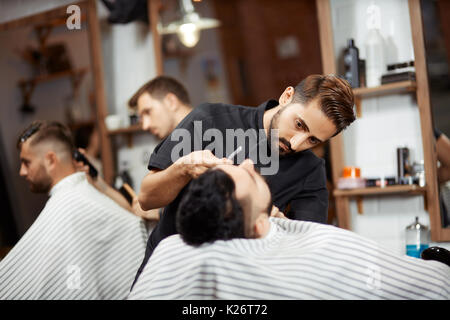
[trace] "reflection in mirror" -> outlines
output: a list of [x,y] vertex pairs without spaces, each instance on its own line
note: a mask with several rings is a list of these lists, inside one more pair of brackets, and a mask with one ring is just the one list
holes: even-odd
[[89,49],[88,28],[85,14],[80,21],[80,29],[69,30],[66,24],[66,7],[60,7],[30,15],[24,6],[16,6],[24,11],[14,20],[0,23],[0,95],[2,99],[0,110],[0,121],[1,135],[0,152],[3,154],[0,167],[3,171],[3,178],[13,204],[11,208],[14,225],[6,226],[12,230],[17,230],[17,238],[23,235],[36,218],[47,201],[47,194],[33,194],[24,178],[19,176],[19,152],[16,147],[17,135],[34,120],[54,120],[66,124],[74,131],[81,126],[88,125],[95,127],[96,122],[95,99],[89,98],[96,93],[93,87],[92,66]]
[[425,48],[427,64],[429,88],[434,128],[435,132],[438,163],[439,194],[442,225],[445,227],[450,227],[450,141],[448,138],[450,135],[450,76],[449,72],[450,56],[450,21],[448,17],[450,13],[450,2],[445,0],[422,0],[421,3],[424,33]]
[[[192,48],[185,47],[175,34],[162,35],[162,43],[164,74],[174,77],[186,87],[194,107],[205,102],[213,103],[218,102],[249,106],[257,106],[269,99],[277,99],[287,86],[294,86],[309,75],[322,73],[322,68],[316,5],[315,1],[305,0],[280,0],[276,1],[266,0],[257,1],[249,0],[210,0],[192,2],[200,16],[219,20],[219,27],[201,31],[199,42]],[[164,26],[180,18],[179,0],[163,0],[160,21]],[[312,150],[319,157],[325,158],[328,178],[327,187],[332,190],[331,172],[328,143],[320,145]],[[334,199],[330,191],[328,223],[332,223],[336,219]]]
[[[162,42],[163,65],[164,73],[177,79],[184,85],[189,93],[193,107],[205,102],[216,102],[231,103],[230,95],[225,73],[226,73],[223,54],[221,49],[219,28],[218,27],[200,30],[198,42],[192,46],[186,46],[177,34],[162,34],[161,38]],[[181,4],[187,1],[171,0],[162,0],[163,8],[160,14],[160,24],[167,27],[183,18],[183,7]],[[200,17],[209,19],[213,18],[218,19],[215,15],[213,1],[204,1],[200,2],[191,2],[195,11]]]
[[[181,43],[176,35],[162,35],[162,45],[164,64],[164,73],[178,79],[186,86],[194,106],[204,102],[220,102],[252,106],[256,106],[269,99],[277,99],[283,90],[290,85],[295,85],[308,75],[322,72],[316,6],[314,1],[292,1],[288,0],[270,1],[228,0],[192,1],[200,16],[219,20],[220,27],[202,30],[199,41],[195,47],[187,48]],[[161,22],[165,25],[179,18],[179,6],[177,0],[164,0],[161,15]]]

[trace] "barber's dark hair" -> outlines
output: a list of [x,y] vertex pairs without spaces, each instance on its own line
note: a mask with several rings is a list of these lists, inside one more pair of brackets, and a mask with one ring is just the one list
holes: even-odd
[[192,181],[189,186],[178,207],[176,218],[176,224],[177,230],[181,237],[187,244],[196,246],[208,242],[213,242],[216,240],[227,240],[235,238],[245,238],[244,231],[244,218],[243,211],[238,201],[235,197],[235,184],[231,177],[223,171],[219,169],[211,169]]
[[31,123],[20,135],[17,142],[17,148],[20,149],[23,143],[29,139],[30,139],[30,145],[35,145],[41,142],[46,141],[55,141],[61,143],[69,153],[74,149],[73,139],[69,128],[61,123],[54,121],[42,121],[38,120]]
[[310,75],[302,81],[295,87],[295,91],[292,102],[306,104],[317,98],[319,102],[321,109],[324,113],[333,123],[336,127],[337,130],[335,136],[347,127],[356,119],[354,111],[354,97],[352,89],[350,85],[346,80],[330,74],[331,75]]
[[180,101],[182,103],[190,107],[190,101],[189,96],[187,91],[181,83],[175,79],[171,77],[167,76],[159,76],[146,83],[133,95],[129,101],[129,106],[135,108],[137,105],[138,98],[143,94],[146,93],[150,94],[153,98],[160,100],[164,98],[168,93],[174,94]]

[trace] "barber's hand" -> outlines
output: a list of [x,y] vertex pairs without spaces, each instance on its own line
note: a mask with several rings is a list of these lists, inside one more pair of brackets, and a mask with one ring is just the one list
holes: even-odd
[[[81,161],[76,161],[74,160],[76,170],[81,172],[85,172],[88,173],[89,167],[86,165]],[[88,156],[86,154],[85,150],[82,148],[78,148],[78,151],[85,156],[89,160]]]
[[146,211],[143,210],[140,205],[138,199],[138,197],[134,197],[132,201],[132,211],[135,215],[140,217],[146,220],[153,221],[158,221],[159,219],[159,209],[153,209]]
[[272,208],[270,215],[271,217],[282,218],[286,218],[286,217],[283,212],[280,211],[277,207],[273,205]]
[[[105,192],[107,185],[106,181],[99,175],[94,179],[90,176],[89,171],[89,166],[80,161],[79,162],[75,161],[75,167],[77,171],[81,172],[85,172],[88,182],[90,183],[101,192]],[[92,163],[90,156],[86,154],[85,150],[81,148],[78,148],[79,152],[81,153]]]
[[214,156],[210,150],[202,150],[200,151],[195,151],[185,156],[178,159],[175,163],[184,173],[194,179],[202,174],[209,169],[218,165],[227,164],[234,164],[230,159],[224,158],[220,159]]

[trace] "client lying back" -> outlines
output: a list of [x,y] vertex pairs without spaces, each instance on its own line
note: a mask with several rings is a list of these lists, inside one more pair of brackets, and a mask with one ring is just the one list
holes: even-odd
[[423,260],[401,255],[381,247],[376,243],[353,232],[332,226],[309,222],[269,217],[271,206],[270,192],[264,180],[254,169],[251,161],[246,161],[239,166],[225,165],[210,170],[192,182],[179,207],[177,218],[178,235],[174,235],[161,242],[155,250],[128,299],[450,299],[450,267],[440,262]]

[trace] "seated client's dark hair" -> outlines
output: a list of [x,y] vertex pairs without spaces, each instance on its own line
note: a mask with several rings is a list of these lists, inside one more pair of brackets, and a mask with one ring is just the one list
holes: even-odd
[[36,120],[31,123],[20,135],[17,141],[17,145],[16,145],[19,150],[24,142],[30,139],[30,145],[35,145],[39,143],[49,141],[56,142],[62,145],[64,149],[68,152],[72,152],[74,148],[74,144],[72,135],[69,128],[60,122],[54,121],[40,120]]
[[206,172],[196,179],[191,182],[187,190],[180,203],[177,211],[176,222],[177,231],[186,243],[192,245],[200,245],[206,242],[212,242],[216,240],[228,240],[234,238],[244,238],[244,219],[242,209],[234,194],[235,190],[235,185],[231,177],[223,171],[219,169],[213,169]]

